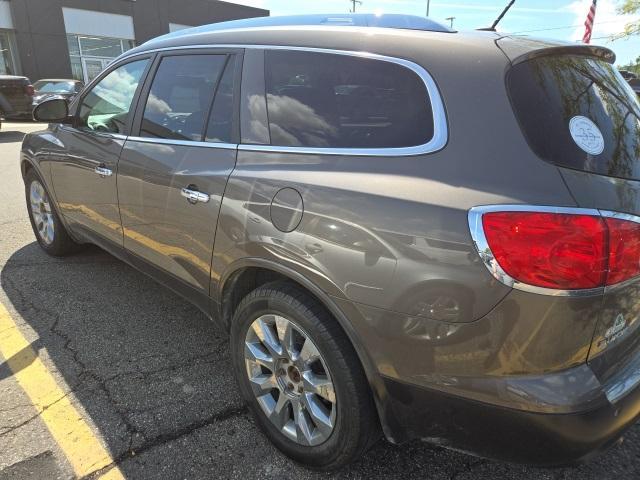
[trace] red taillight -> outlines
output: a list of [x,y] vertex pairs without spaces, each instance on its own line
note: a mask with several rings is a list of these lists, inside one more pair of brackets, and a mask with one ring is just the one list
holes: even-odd
[[35,92],[33,85],[27,85],[23,88],[25,89],[25,93],[30,96],[33,96]]
[[608,285],[619,283],[634,277],[640,275],[640,224],[616,218],[606,218],[605,220],[609,233],[609,263],[607,281]]
[[525,211],[493,211],[482,214],[482,226],[490,251],[504,272],[519,282],[535,286],[553,289],[568,290],[593,288],[616,284],[640,275],[640,224],[622,219],[595,215]]
[[607,244],[606,226],[600,217],[579,215],[530,212],[493,212],[484,214],[482,218],[485,235],[495,258],[504,271],[516,280],[531,285],[555,289],[578,289],[599,287],[604,284],[607,264],[606,258]]

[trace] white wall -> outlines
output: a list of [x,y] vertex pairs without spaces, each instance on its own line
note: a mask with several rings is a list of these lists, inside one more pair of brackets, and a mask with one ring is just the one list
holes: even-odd
[[64,20],[66,32],[70,34],[90,35],[134,40],[135,37],[132,17],[123,15],[107,13],[63,7]]
[[13,25],[10,4],[8,0],[2,0],[0,3],[0,28],[5,29],[13,29]]

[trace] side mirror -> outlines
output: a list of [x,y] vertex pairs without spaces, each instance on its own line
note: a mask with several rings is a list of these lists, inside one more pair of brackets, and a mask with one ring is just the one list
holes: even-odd
[[54,96],[45,100],[34,108],[33,115],[34,120],[42,122],[53,123],[66,123],[70,121],[69,117],[68,102],[64,97],[58,96]]

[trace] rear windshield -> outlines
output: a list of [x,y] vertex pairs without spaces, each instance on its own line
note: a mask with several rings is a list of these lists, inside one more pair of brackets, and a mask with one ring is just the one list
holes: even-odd
[[524,134],[534,152],[541,158],[557,165],[599,174],[623,178],[640,179],[640,105],[636,94],[613,66],[596,58],[563,55],[537,58],[515,65],[507,75],[507,86],[514,110]]

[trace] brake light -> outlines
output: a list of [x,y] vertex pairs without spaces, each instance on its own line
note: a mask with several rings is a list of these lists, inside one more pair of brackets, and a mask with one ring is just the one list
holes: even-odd
[[35,92],[33,85],[26,85],[24,88],[26,94],[30,96],[33,96]]
[[603,217],[598,215],[525,211],[491,211],[482,214],[482,227],[489,249],[502,270],[514,279],[522,283],[534,286],[562,290],[587,289],[616,284],[640,275],[640,223],[618,218]]

